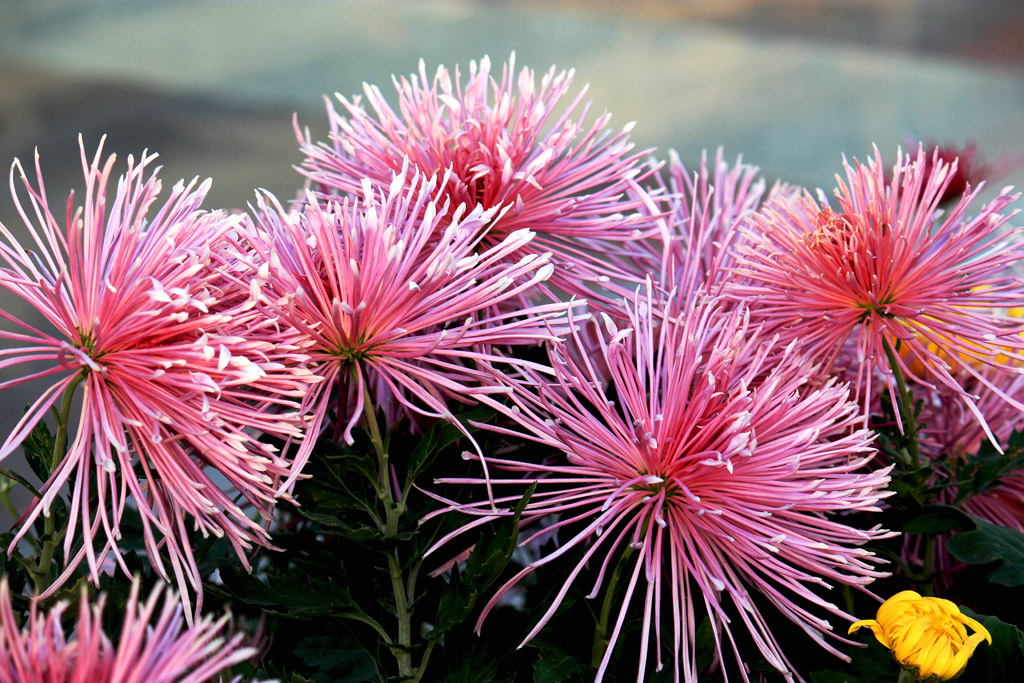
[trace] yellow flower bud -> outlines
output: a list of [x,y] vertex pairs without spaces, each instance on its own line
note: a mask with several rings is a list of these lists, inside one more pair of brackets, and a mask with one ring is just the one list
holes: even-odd
[[[953,602],[941,598],[923,597],[913,591],[903,591],[886,600],[879,608],[875,620],[860,620],[851,625],[849,632],[853,632],[864,626],[870,628],[879,642],[891,651],[898,662],[905,667],[915,669],[919,681],[946,681],[959,676],[980,642],[984,640],[991,644],[991,635],[979,622],[963,614]],[[965,626],[969,626],[975,632],[969,636]]]

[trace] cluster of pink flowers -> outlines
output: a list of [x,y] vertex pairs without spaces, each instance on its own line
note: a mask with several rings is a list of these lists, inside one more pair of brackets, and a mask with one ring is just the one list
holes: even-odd
[[[487,490],[473,500],[446,500],[443,512],[472,518],[442,546],[489,520],[509,516],[528,483],[540,485],[523,513],[523,545],[542,549],[485,604],[477,628],[506,592],[532,572],[563,572],[561,589],[524,642],[550,623],[568,591],[584,575],[594,582],[588,597],[615,596],[608,572],[621,565],[626,583],[596,678],[603,678],[628,613],[642,608],[638,681],[650,665],[671,668],[676,680],[696,681],[696,620],[708,615],[719,660],[731,649],[742,666],[744,639],[781,672],[796,674],[762,612],[769,605],[839,657],[832,618],[854,620],[823,595],[833,585],[865,588],[885,572],[865,544],[891,535],[886,529],[853,527],[848,513],[881,509],[891,467],[879,461],[868,419],[882,384],[896,403],[900,376],[928,397],[931,430],[921,434],[926,454],[964,454],[985,438],[997,443],[1021,422],[1024,321],[1008,312],[1024,295],[1024,284],[1012,270],[1024,252],[1006,194],[978,207],[978,189],[965,186],[944,214],[939,209],[957,178],[957,162],[923,150],[900,156],[889,174],[878,151],[865,163],[848,164],[834,199],[779,184],[768,190],[755,167],[704,156],[693,173],[673,153],[666,166],[631,150],[628,125],[614,134],[605,113],[588,125],[584,91],[569,96],[573,73],[550,71],[541,78],[509,61],[498,78],[486,58],[463,75],[443,69],[396,80],[397,110],[375,86],[329,110],[330,137],[324,144],[299,131],[307,187],[289,207],[262,193],[250,215],[201,209],[209,183],[178,183],[163,201],[149,153],[133,160],[110,191],[115,158],[82,154],[86,194],[80,206],[72,195],[62,222],[47,197],[37,159],[35,184],[16,162],[10,184],[31,243],[26,246],[0,224],[0,287],[34,307],[53,329],[44,332],[4,311],[0,368],[44,361],[50,366],[0,384],[0,389],[47,377],[48,385],[0,448],[0,460],[14,451],[53,407],[63,417],[69,443],[22,520],[11,551],[67,490],[70,501],[61,572],[40,598],[53,594],[84,562],[94,583],[113,564],[130,574],[121,552],[121,520],[131,507],[141,520],[146,557],[160,576],[176,584],[193,628],[166,652],[150,651],[139,628],[153,615],[155,599],[130,615],[116,651],[98,628],[98,611],[82,606],[75,649],[59,635],[60,608],[18,632],[5,588],[0,594],[4,649],[14,668],[0,680],[67,680],[57,670],[88,659],[93,671],[114,671],[129,657],[150,662],[147,679],[163,680],[165,662],[211,674],[253,654],[233,647],[214,654],[212,637],[225,625],[200,618],[203,578],[192,554],[196,533],[226,537],[247,570],[254,547],[273,548],[268,530],[278,501],[291,499],[318,438],[353,443],[353,429],[378,411],[416,431],[429,418],[454,421],[482,466],[479,477],[446,480]],[[485,403],[503,416],[491,429],[533,447],[486,454],[452,415],[452,402]],[[1011,482],[972,503],[976,515],[1019,527],[1024,489]],[[176,639],[178,626],[166,609],[150,639]],[[546,345],[549,363],[525,360],[515,347]],[[578,549],[580,560],[565,567],[558,560]],[[68,415],[80,388],[78,418]]]

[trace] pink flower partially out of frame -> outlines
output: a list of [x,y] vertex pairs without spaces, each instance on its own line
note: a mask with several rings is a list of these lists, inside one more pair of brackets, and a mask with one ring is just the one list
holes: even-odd
[[[983,427],[952,391],[942,386],[931,392],[918,394],[923,401],[920,419],[922,426],[920,444],[922,454],[932,459],[945,455],[955,461],[973,455],[985,446],[986,435]],[[966,389],[976,396],[976,404],[999,445],[1007,445],[1014,431],[1024,431],[1024,414],[1006,401],[1000,394],[1005,394],[1024,402],[1024,375],[999,378],[1000,393],[995,392],[970,375],[962,368],[955,374]],[[1024,532],[1024,470],[1019,470],[1004,477],[999,485],[974,494],[963,503],[963,510],[989,522]],[[943,500],[950,502],[957,493],[956,487],[942,491]],[[983,367],[981,372],[993,375],[995,371]]]
[[[101,165],[102,142],[90,164],[81,146],[86,186],[83,206],[75,208],[74,195],[68,198],[65,228],[50,209],[37,157],[35,189],[16,161],[11,174],[12,193],[33,245],[31,252],[2,224],[0,286],[37,310],[55,332],[40,331],[0,309],[0,317],[21,330],[0,332],[0,338],[16,345],[2,350],[3,368],[49,360],[50,367],[0,383],[3,389],[33,380],[58,377],[32,405],[0,448],[0,459],[12,453],[58,400],[70,407],[68,392],[82,389],[79,417],[69,419],[70,446],[43,486],[42,495],[23,516],[11,551],[40,515],[48,515],[65,484],[70,488],[69,520],[63,546],[65,571],[43,596],[56,590],[84,559],[95,583],[109,554],[130,575],[119,549],[120,521],[130,500],[138,509],[148,559],[163,579],[175,579],[187,608],[190,604],[189,589],[197,593],[196,613],[201,605],[201,579],[191,548],[190,531],[227,538],[245,566],[249,548],[270,545],[265,529],[242,504],[269,518],[280,481],[292,474],[292,464],[257,437],[262,432],[282,438],[299,438],[298,402],[316,378],[302,368],[303,357],[288,337],[254,312],[247,290],[240,290],[228,252],[243,218],[199,209],[210,184],[177,183],[165,203],[159,204],[160,179],[145,172],[155,156],[144,154],[137,164],[132,156],[112,195],[107,190],[115,159],[111,156]],[[28,211],[15,190],[15,172],[20,174],[29,199]]]
[[[309,433],[318,435],[329,422],[332,390],[340,387],[335,418],[338,436],[351,443],[351,431],[362,418],[366,399],[394,414],[452,419],[447,399],[469,402],[486,400],[489,394],[506,391],[490,382],[490,374],[477,368],[478,362],[523,362],[497,355],[491,345],[531,345],[551,340],[572,303],[557,303],[493,314],[494,307],[546,281],[554,270],[547,255],[521,252],[535,235],[527,229],[515,230],[498,243],[482,242],[482,226],[495,218],[496,210],[450,208],[434,201],[435,189],[448,183],[448,174],[428,179],[406,165],[384,189],[365,181],[361,198],[322,202],[310,195],[302,210],[285,211],[272,197],[261,199],[255,223],[248,231],[260,301],[267,314],[300,333],[313,370],[324,381],[309,393],[305,402],[313,414]],[[295,458],[300,464],[309,457],[311,438]],[[518,251],[520,255],[510,263],[507,258]]]
[[[985,418],[954,372],[958,366],[1021,411],[1024,404],[1001,391],[995,381],[999,374],[980,371],[982,365],[1007,373],[1019,373],[1024,345],[1022,321],[1004,314],[1024,297],[1022,282],[1009,269],[1024,256],[1020,230],[1003,228],[1016,212],[1001,214],[1017,197],[1003,194],[984,206],[973,219],[964,215],[977,198],[977,189],[966,194],[945,214],[936,211],[957,168],[936,157],[928,160],[921,149],[914,158],[901,155],[888,182],[878,149],[867,164],[845,165],[847,177],[837,188],[838,212],[831,209],[822,195],[817,202],[809,193],[796,199],[779,198],[751,217],[746,235],[749,244],[738,247],[736,274],[742,279],[730,287],[731,297],[750,305],[752,316],[787,343],[796,339],[808,355],[828,369],[839,355],[850,350],[856,361],[857,390],[866,407],[873,399],[872,380],[881,372],[895,403],[896,382],[884,348],[902,346],[896,360],[903,374],[924,387],[940,384],[954,391],[984,427]],[[916,363],[925,373],[912,370]]]
[[[625,589],[597,675],[602,680],[627,615],[643,612],[637,681],[644,679],[652,634],[658,670],[663,669],[662,653],[669,650],[676,680],[696,681],[695,639],[700,604],[712,620],[719,659],[728,641],[742,667],[743,660],[730,626],[740,620],[761,654],[781,672],[793,670],[750,592],[756,591],[827,650],[845,658],[823,635],[849,643],[809,607],[851,622],[852,618],[816,592],[837,583],[862,587],[882,575],[872,554],[859,546],[888,532],[851,528],[832,513],[876,510],[888,481],[888,469],[862,471],[874,454],[870,431],[854,428],[860,417],[845,385],[823,379],[796,353],[794,343],[784,348],[758,335],[741,307],[722,311],[717,302],[672,307],[660,318],[650,291],[634,300],[628,329],[607,329],[597,361],[570,347],[582,345],[577,336],[551,349],[556,382],[526,370],[521,377],[498,376],[513,389],[507,414],[522,431],[507,430],[557,450],[561,455],[545,464],[489,457],[497,506],[515,506],[521,489],[535,480],[539,487],[522,514],[524,523],[556,519],[520,541],[523,546],[557,534],[558,548],[530,562],[496,593],[483,609],[477,629],[505,593],[534,571],[555,571],[555,561],[575,548],[586,548],[542,618],[526,636],[524,644],[549,623],[571,587],[586,572],[593,585],[587,597],[599,597],[609,575],[620,563]],[[437,544],[509,512],[485,502],[449,505],[476,518]],[[447,483],[484,484],[484,479],[445,479]],[[499,490],[511,488],[518,493],[502,497]],[[669,643],[661,641],[670,625]]]
[[[688,296],[699,289],[715,292],[730,275],[734,261],[733,250],[739,239],[739,225],[760,206],[766,193],[765,180],[758,175],[759,169],[738,159],[730,165],[719,148],[712,160],[703,151],[696,169],[688,169],[672,149],[667,166],[655,177],[658,200],[651,218],[659,228],[659,236],[637,243],[645,248],[633,248],[622,265],[641,281],[649,274],[662,291],[676,290]],[[787,187],[777,184],[770,189],[769,196],[789,192]]]
[[441,65],[431,80],[421,60],[418,74],[393,80],[399,97],[397,111],[390,106],[377,86],[364,85],[367,109],[360,98],[337,97],[344,110],[341,114],[327,101],[331,140],[314,145],[308,133],[296,130],[306,158],[301,168],[321,197],[360,194],[364,177],[385,188],[407,160],[420,173],[427,176],[448,172],[435,190],[439,201],[474,209],[503,209],[478,229],[485,233],[483,245],[493,248],[515,231],[526,228],[537,234],[508,258],[551,252],[556,269],[550,283],[565,291],[587,299],[601,298],[600,289],[593,286],[627,276],[606,259],[607,252],[654,229],[652,221],[637,209],[650,205],[648,193],[636,182],[652,170],[639,164],[644,153],[631,153],[630,124],[613,136],[607,128],[611,116],[605,112],[589,125],[585,123],[590,103],[583,103],[586,87],[564,105],[574,73],[550,69],[537,84],[534,72],[524,67],[516,76],[514,53],[498,78],[492,75],[489,57],[470,64],[468,78],[464,79],[457,66],[453,75]]
[[119,640],[116,644],[104,633],[102,623],[105,595],[92,605],[83,589],[74,633],[68,636],[63,624],[67,603],[61,601],[44,615],[38,612],[37,603],[33,601],[25,630],[19,629],[12,605],[8,583],[5,577],[0,583],[0,683],[174,683],[181,681],[200,683],[222,679],[219,675],[231,667],[253,658],[257,651],[243,644],[243,634],[229,635],[229,615],[216,619],[206,615],[192,626],[184,628],[181,604],[169,591],[165,596],[162,609],[157,610],[161,590],[157,588],[143,604],[138,601],[139,583],[134,583],[127,603]]

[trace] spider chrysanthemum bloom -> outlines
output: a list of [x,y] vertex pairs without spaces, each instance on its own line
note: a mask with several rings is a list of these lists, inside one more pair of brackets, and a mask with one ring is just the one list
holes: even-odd
[[[1020,304],[1024,286],[1008,269],[1024,255],[1019,229],[1003,229],[1014,213],[1000,214],[1017,197],[1002,195],[982,207],[974,218],[964,217],[978,191],[967,193],[945,214],[936,211],[956,169],[937,157],[927,161],[922,150],[914,158],[901,156],[887,183],[878,152],[866,165],[846,166],[847,180],[839,179],[837,211],[807,195],[793,200],[778,199],[751,217],[747,245],[738,248],[736,273],[745,280],[731,287],[732,296],[751,305],[752,315],[785,342],[798,338],[803,349],[827,368],[846,347],[858,359],[857,387],[865,406],[872,398],[871,382],[876,372],[882,373],[895,400],[896,381],[888,357],[902,346],[897,362],[903,374],[924,385],[934,382],[954,389],[983,424],[971,395],[960,386],[949,359],[970,359],[960,363],[972,375],[998,392],[990,377],[975,367],[978,363],[1017,373],[1024,346],[1021,321],[999,312]],[[928,372],[928,379],[911,370],[913,360]],[[1007,397],[1020,410],[1024,405]]]
[[[655,177],[658,200],[651,218],[659,228],[657,237],[638,243],[646,249],[633,249],[629,261],[623,264],[624,269],[631,270],[642,281],[649,273],[665,292],[674,288],[688,295],[702,288],[718,287],[730,274],[730,268],[733,264],[733,249],[739,236],[738,228],[746,217],[760,206],[765,193],[765,180],[758,175],[758,168],[737,160],[732,164],[725,161],[721,147],[710,162],[706,151],[701,154],[699,165],[693,170],[686,167],[675,151],[671,150],[668,165]],[[788,188],[777,184],[770,192],[771,196],[789,192]]]
[[102,623],[105,595],[92,605],[83,590],[75,630],[68,635],[63,625],[67,603],[61,602],[44,614],[39,614],[36,602],[32,603],[26,628],[19,629],[5,578],[0,583],[0,683],[165,683],[221,681],[220,675],[233,666],[252,659],[256,650],[244,644],[242,634],[229,634],[230,620],[228,614],[216,620],[207,615],[191,626],[185,627],[180,601],[168,592],[159,611],[160,588],[156,589],[144,603],[139,602],[139,583],[134,583],[127,603],[119,640],[115,643],[104,633]]
[[[854,428],[859,416],[846,387],[816,375],[791,346],[783,349],[759,336],[740,307],[722,312],[715,301],[657,316],[649,294],[630,307],[631,329],[607,331],[601,352],[606,378],[586,355],[564,347],[580,343],[577,337],[551,350],[556,382],[527,371],[523,381],[503,377],[514,388],[508,413],[526,437],[558,450],[560,457],[542,464],[490,458],[497,505],[514,505],[520,496],[501,496],[499,491],[537,481],[539,487],[522,514],[524,522],[557,519],[521,541],[525,545],[557,532],[559,548],[531,562],[501,588],[482,611],[481,622],[505,592],[535,570],[554,571],[556,559],[577,548],[586,548],[549,608],[525,639],[530,640],[550,621],[574,582],[592,582],[589,598],[614,589],[607,578],[619,563],[625,588],[613,623],[606,623],[608,643],[596,678],[602,679],[627,615],[643,613],[638,680],[643,680],[652,634],[658,669],[669,650],[676,680],[696,681],[695,639],[700,607],[707,612],[715,631],[718,657],[728,641],[743,664],[731,625],[741,621],[759,650],[779,671],[793,671],[760,608],[769,602],[827,649],[842,657],[822,633],[843,641],[817,612],[851,618],[816,592],[839,583],[862,587],[881,575],[872,554],[859,546],[886,533],[852,528],[831,513],[876,509],[888,480],[888,470],[861,471],[874,454],[869,431]],[[469,529],[494,516],[490,501],[452,506],[480,518],[462,528]],[[449,479],[450,483],[481,484],[483,479]]]
[[508,257],[514,260],[528,253],[551,252],[557,269],[551,283],[566,291],[592,299],[596,291],[585,282],[621,278],[624,274],[607,262],[604,254],[618,243],[635,239],[653,226],[638,210],[651,200],[636,181],[650,171],[638,164],[644,153],[633,153],[628,137],[632,123],[613,135],[607,128],[611,115],[604,113],[589,126],[585,121],[590,105],[582,103],[586,87],[565,104],[574,73],[549,70],[538,83],[532,70],[525,68],[516,74],[514,54],[497,80],[487,57],[471,64],[465,81],[457,66],[453,75],[442,65],[430,79],[421,60],[418,74],[393,80],[398,94],[398,108],[393,109],[376,86],[364,85],[367,109],[359,96],[350,100],[338,94],[342,114],[328,101],[330,141],[314,145],[307,133],[298,133],[306,157],[301,169],[321,196],[360,194],[363,177],[385,188],[407,159],[420,173],[429,176],[451,171],[436,189],[437,196],[451,205],[504,210],[482,227],[485,246],[495,246],[515,231],[527,227],[537,236]]
[[[535,237],[531,230],[517,230],[495,245],[481,243],[481,226],[494,218],[494,210],[439,207],[433,198],[436,187],[447,183],[447,176],[428,179],[405,166],[384,189],[365,181],[361,198],[322,202],[311,196],[302,210],[285,211],[273,198],[263,199],[249,238],[262,306],[283,325],[301,334],[313,371],[325,380],[306,397],[314,415],[309,432],[317,434],[326,426],[334,403],[337,436],[352,443],[351,430],[362,417],[369,399],[372,408],[451,419],[446,400],[472,401],[504,389],[487,382],[489,375],[475,366],[480,361],[499,361],[490,345],[536,344],[553,338],[553,325],[574,303],[557,303],[490,315],[486,311],[546,280],[553,270],[547,254],[523,254],[511,263],[506,259]],[[336,403],[329,400],[333,389],[340,388]],[[308,447],[296,459],[308,457]]]
[[[35,401],[0,448],[0,458],[9,455],[51,408],[58,406],[71,435],[66,453],[60,452],[41,495],[23,517],[12,550],[40,514],[47,515],[66,484],[70,491],[69,520],[63,546],[65,571],[46,593],[54,591],[85,558],[94,582],[108,554],[128,572],[119,552],[120,522],[130,500],[137,506],[148,559],[162,577],[175,579],[187,607],[191,589],[201,602],[201,578],[192,554],[190,531],[227,538],[245,565],[248,548],[270,543],[261,523],[243,505],[267,517],[277,497],[278,483],[291,474],[292,464],[258,439],[260,431],[285,439],[301,436],[297,402],[316,378],[302,367],[303,357],[288,336],[259,318],[238,283],[229,254],[242,218],[199,209],[209,185],[177,183],[164,203],[159,203],[160,180],[146,171],[155,154],[129,160],[113,194],[107,192],[115,157],[101,164],[102,143],[91,163],[81,149],[86,182],[84,204],[77,209],[71,196],[63,229],[49,206],[37,158],[35,188],[16,161],[10,178],[15,203],[29,233],[31,251],[1,224],[0,286],[37,310],[54,331],[40,331],[2,310],[0,316],[19,329],[0,331],[0,337],[13,345],[3,350],[4,366],[49,361],[49,367],[5,381],[0,388],[57,376]],[[27,210],[15,188],[15,172],[20,174],[30,202]],[[82,394],[77,420],[70,414],[76,389]]]

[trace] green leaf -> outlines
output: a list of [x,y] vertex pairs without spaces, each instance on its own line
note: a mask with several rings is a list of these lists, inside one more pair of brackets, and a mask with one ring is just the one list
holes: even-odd
[[333,474],[336,481],[348,480],[346,475],[352,472],[358,472],[369,481],[377,481],[378,475],[377,462],[375,458],[368,453],[359,455],[339,453],[325,456],[324,463],[329,471]]
[[1007,680],[1011,672],[1018,672],[1024,669],[1024,636],[1018,627],[1004,622],[995,616],[978,615],[966,607],[960,606],[961,611],[968,616],[980,622],[993,637],[991,646],[984,642],[979,645],[969,661],[962,677],[958,680],[962,683],[976,683]]
[[1024,585],[1024,534],[1017,530],[992,524],[973,516],[977,529],[954,535],[947,543],[948,550],[956,559],[969,564],[985,564],[995,562],[1002,562],[989,576],[990,581],[1010,587]]
[[305,517],[320,524],[324,533],[344,537],[351,541],[368,549],[380,550],[391,545],[396,542],[403,542],[411,539],[417,534],[417,529],[401,532],[389,537],[385,536],[379,529],[359,522],[350,523],[344,519],[332,515],[299,508],[299,512]]
[[970,515],[955,507],[946,505],[932,505],[910,516],[904,523],[902,529],[906,534],[938,534],[952,531],[973,530],[976,526]]
[[895,682],[899,676],[900,666],[893,658],[891,652],[881,644],[865,630],[869,638],[866,642],[866,647],[848,650],[852,661],[841,670],[835,669],[820,670],[811,672],[810,679],[812,683],[878,683],[882,681],[890,681]]
[[[409,456],[407,478],[408,482],[413,482],[422,472],[426,470],[442,451],[465,435],[460,429],[449,421],[440,420],[432,424]],[[455,416],[471,433],[479,429],[469,423],[481,423],[494,418],[495,410],[483,406],[478,406],[470,410],[465,411]]]
[[7,468],[0,468],[0,476],[4,476],[22,485],[23,486],[37,497],[41,497],[41,493],[26,479],[23,476],[16,472]]
[[477,536],[477,542],[467,560],[464,573],[460,576],[456,570],[441,596],[431,637],[436,637],[458,625],[468,617],[480,596],[499,578],[514,553],[518,538],[519,519],[536,489],[537,482],[533,482],[516,505],[510,518],[506,517],[492,535],[483,526]]
[[973,496],[996,488],[1002,484],[1008,476],[1021,476],[1017,473],[1024,468],[1024,433],[1015,430],[1009,437],[1001,454],[987,439],[980,445],[977,453],[957,460],[954,467],[953,478],[957,485],[957,504],[961,503]]
[[583,677],[590,672],[589,667],[585,666],[583,661],[566,653],[560,649],[547,643],[541,643],[539,656],[533,666],[534,676],[534,683],[562,683],[577,674]]
[[507,638],[497,642],[493,639],[479,638],[466,633],[460,638],[455,638],[455,634],[450,633],[446,637],[445,647],[447,667],[427,674],[431,680],[443,683],[514,683],[516,679],[514,664],[509,661],[510,649]]
[[259,579],[238,569],[225,567],[220,570],[221,586],[209,585],[208,590],[221,596],[261,608],[267,612],[300,619],[308,619],[325,615],[336,615],[363,614],[347,589],[337,584],[331,579],[323,580],[312,577],[291,576],[274,584],[265,583]]
[[50,475],[50,470],[55,444],[55,440],[45,421],[41,419],[27,436],[22,443],[22,447],[27,462],[34,473],[42,482],[46,482]]
[[294,648],[294,654],[302,660],[303,664],[316,668],[318,673],[313,676],[315,680],[323,674],[329,680],[341,680],[353,683],[363,683],[367,681],[377,681],[381,679],[376,662],[371,654],[365,650],[340,649],[337,638],[330,636],[311,636],[299,641]]

